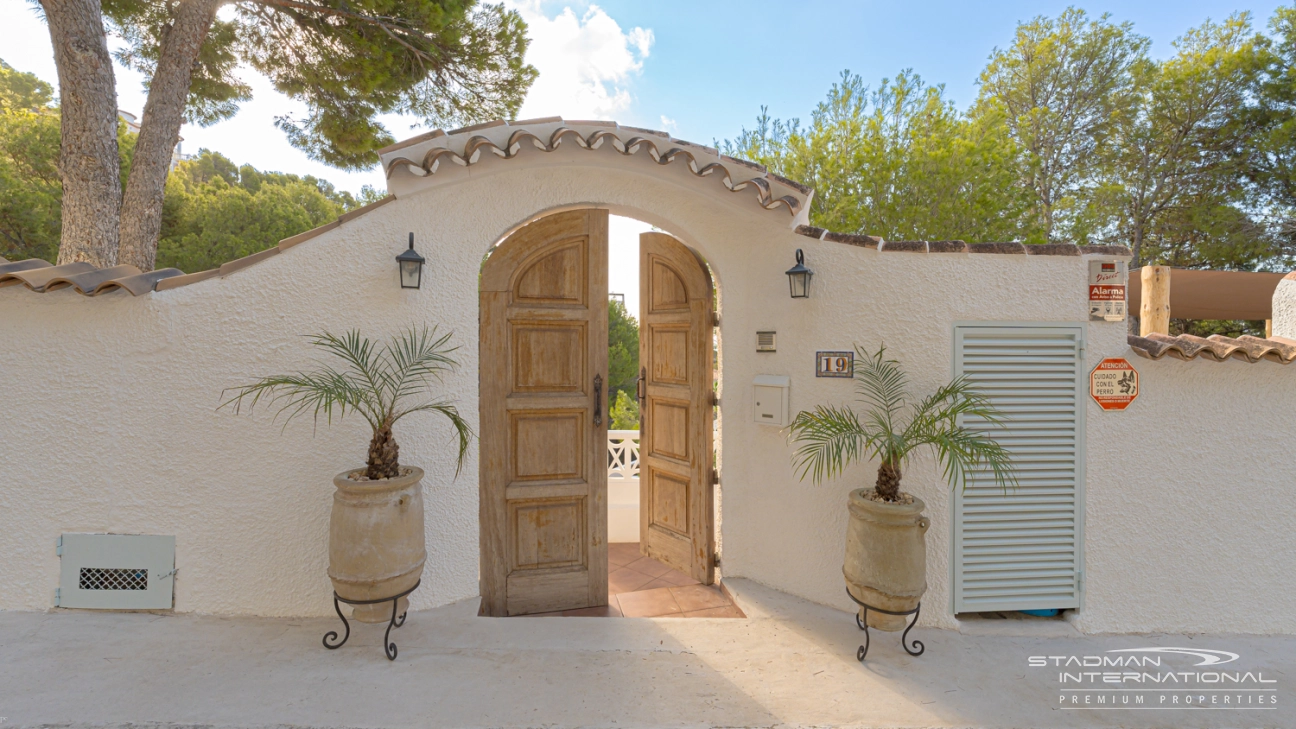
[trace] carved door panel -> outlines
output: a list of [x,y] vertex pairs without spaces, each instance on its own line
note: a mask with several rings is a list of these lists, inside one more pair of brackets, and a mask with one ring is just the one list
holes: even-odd
[[640,513],[641,552],[680,570],[705,584],[714,583],[713,444],[713,285],[704,265],[695,254],[677,240],[660,232],[640,235],[640,361],[641,366]]
[[586,210],[550,215],[524,227],[505,240],[487,260],[482,273],[480,309],[481,585],[485,614],[498,616],[526,614],[607,604],[607,424],[605,379],[607,364],[607,211]]

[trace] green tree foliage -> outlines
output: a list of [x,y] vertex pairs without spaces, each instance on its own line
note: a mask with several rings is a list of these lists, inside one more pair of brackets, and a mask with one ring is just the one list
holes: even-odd
[[798,120],[772,120],[763,111],[754,130],[744,130],[737,140],[723,143],[726,153],[759,161],[780,174],[810,184],[816,191],[811,212],[815,223],[838,231],[878,232],[890,239],[1018,240],[1037,237],[1025,213],[1030,200],[1016,185],[1019,151],[996,117],[968,119],[943,97],[943,86],[927,86],[918,75],[908,70],[870,90],[859,76],[846,71],[812,113],[810,126],[803,128]]
[[1097,205],[1109,228],[1107,237],[1127,243],[1134,255],[1133,266],[1153,262],[1185,267],[1204,267],[1250,270],[1262,265],[1277,252],[1260,221],[1246,214],[1252,200],[1245,176],[1247,156],[1238,152],[1250,145],[1254,130],[1247,123],[1245,110],[1254,92],[1261,65],[1263,40],[1252,31],[1245,13],[1218,24],[1207,22],[1175,41],[1176,54],[1162,62],[1140,61],[1133,70],[1137,103],[1119,119],[1116,134],[1120,146],[1113,155],[1108,189]]
[[635,430],[639,428],[640,414],[640,408],[637,399],[624,389],[617,393],[616,398],[609,411],[609,428],[613,430]]
[[349,193],[336,191],[331,184],[313,177],[258,171],[250,165],[238,166],[220,154],[202,150],[194,159],[181,162],[168,178],[157,264],[192,272],[217,267],[223,263],[276,245],[280,240],[329,222],[376,195],[369,187],[359,200]]
[[[1008,46],[994,49],[980,78],[980,95],[964,116],[942,98],[940,87],[927,87],[908,71],[870,92],[848,72],[815,110],[809,127],[759,116],[756,128],[723,145],[729,153],[758,160],[780,173],[815,187],[812,221],[833,230],[880,235],[891,240],[913,238],[1121,244],[1132,249],[1135,266],[1154,264],[1221,270],[1289,270],[1296,266],[1296,7],[1276,10],[1266,35],[1255,32],[1246,12],[1187,30],[1162,61],[1150,57],[1150,41],[1106,15],[1094,19],[1076,8],[1019,24]],[[1261,333],[1260,322],[1175,320],[1173,329],[1195,333]]]
[[[375,151],[394,140],[377,118],[384,114],[412,114],[435,126],[453,127],[487,119],[513,118],[538,72],[523,61],[527,44],[524,23],[515,11],[470,0],[351,0],[343,4],[326,0],[242,0],[231,4],[210,26],[193,71],[185,114],[188,122],[206,125],[231,117],[251,94],[251,87],[236,74],[241,65],[269,77],[276,90],[305,103],[308,112],[303,117],[279,116],[276,123],[293,144],[324,163],[351,169],[370,168],[377,160]],[[116,60],[151,79],[162,60],[163,40],[178,13],[178,3],[156,0],[102,0],[103,13],[109,29],[126,42]]]
[[1247,174],[1266,210],[1269,226],[1289,268],[1296,266],[1292,260],[1296,255],[1296,8],[1283,7],[1277,9],[1269,24],[1271,37],[1262,47],[1260,80],[1256,103],[1248,111],[1249,126],[1257,131],[1246,148],[1247,158]]
[[[53,262],[57,256],[60,239],[62,188],[58,165],[60,138],[60,119],[53,88],[33,74],[18,72],[0,59],[0,257],[10,260],[40,258]],[[122,183],[133,151],[134,135],[130,134],[124,124],[119,124],[118,145],[123,170]]]
[[[314,177],[260,171],[249,165],[238,166],[220,154],[203,150],[193,159],[181,162],[167,179],[158,265],[193,272],[217,267],[223,263],[274,246],[280,240],[334,220],[338,215],[381,198],[381,193],[366,186],[358,197]],[[60,119],[51,87],[31,74],[18,73],[0,60],[0,256],[12,261],[33,258],[56,262],[60,237],[62,189],[58,169]],[[119,136],[123,188],[128,174],[136,136],[121,123]]]
[[[610,413],[617,403],[620,394],[629,393],[630,400],[635,400],[637,382],[639,375],[639,329],[637,321],[627,310],[623,302],[614,299],[609,301],[608,372],[607,394]],[[637,404],[634,417],[637,423]]]
[[1136,104],[1132,69],[1145,59],[1150,41],[1134,33],[1132,23],[1113,25],[1107,15],[1091,21],[1083,10],[1068,8],[1056,20],[1041,16],[1019,25],[1009,47],[995,50],[980,77],[981,94],[971,113],[989,123],[1004,123],[1022,151],[1020,181],[1032,194],[1031,208],[1045,239],[1072,239],[1089,224],[1084,214],[1091,190],[1101,182],[1104,162],[1114,127]]

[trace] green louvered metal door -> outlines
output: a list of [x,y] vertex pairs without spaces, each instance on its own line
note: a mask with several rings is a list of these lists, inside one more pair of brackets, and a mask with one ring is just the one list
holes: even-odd
[[1004,413],[1003,423],[986,429],[1013,454],[1019,486],[1005,495],[988,474],[976,474],[965,492],[956,492],[953,525],[954,612],[1076,608],[1080,607],[1083,569],[1084,410],[1084,329],[1082,324],[960,325],[955,327],[954,373],[965,375]]

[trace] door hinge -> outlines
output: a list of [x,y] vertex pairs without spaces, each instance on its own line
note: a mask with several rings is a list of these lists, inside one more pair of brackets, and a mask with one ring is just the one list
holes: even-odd
[[712,327],[720,327],[720,314],[713,312],[712,317]]
[[713,564],[718,567],[721,563],[721,557],[719,552],[715,552],[713,555]]
[[54,593],[54,606],[61,606],[61,588],[55,588]]
[[713,406],[718,407],[721,401],[719,395],[713,392],[711,396],[711,402]]
[[713,468],[711,471],[711,483],[714,485],[720,485],[720,479],[717,470]]
[[56,556],[61,556],[63,549],[63,539],[62,534],[56,538],[56,543],[55,547],[56,551]]

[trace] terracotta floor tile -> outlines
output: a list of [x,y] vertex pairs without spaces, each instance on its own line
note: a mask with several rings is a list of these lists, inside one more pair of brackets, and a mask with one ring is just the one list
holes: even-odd
[[615,543],[609,545],[608,553],[608,557],[610,569],[614,569],[618,567],[624,566],[638,559],[642,556],[639,551],[639,545],[636,543]]
[[671,567],[663,563],[649,557],[640,557],[639,559],[630,563],[625,567],[643,573],[655,578],[660,577],[669,572],[673,571]]
[[728,599],[718,588],[700,585],[692,585],[669,588],[682,612],[688,612],[729,606],[731,604]]
[[655,589],[621,594],[618,599],[624,617],[656,617],[680,613],[680,608],[668,588]]
[[640,591],[663,588],[669,588],[677,586],[669,580],[661,578],[656,578],[638,589]]
[[699,582],[688,575],[673,569],[657,578],[657,579],[665,582],[674,587],[678,586],[695,585],[701,584]]
[[682,613],[680,617],[691,618],[744,618],[746,617],[738,607],[733,605],[729,605],[724,607],[711,608]]
[[608,578],[609,582],[609,594],[614,595],[633,592],[640,589],[649,582],[653,581],[654,577],[623,567],[610,573]]

